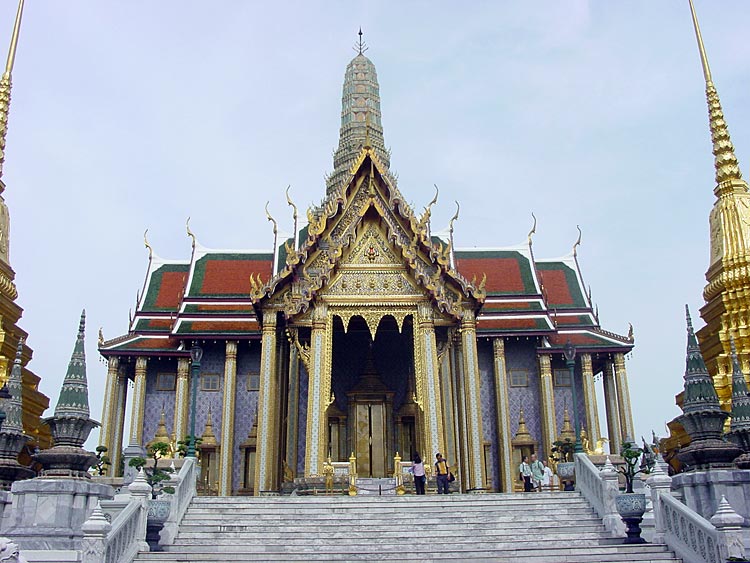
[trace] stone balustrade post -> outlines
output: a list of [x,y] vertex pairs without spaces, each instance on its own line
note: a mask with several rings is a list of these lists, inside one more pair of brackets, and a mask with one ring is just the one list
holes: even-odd
[[652,543],[659,544],[665,543],[666,524],[665,519],[665,515],[661,505],[660,498],[664,494],[670,494],[671,484],[672,478],[666,474],[658,463],[656,463],[650,475],[646,480],[646,484],[650,487],[652,506],[654,517],[654,534],[652,539]]
[[731,557],[740,558],[744,558],[744,546],[742,540],[741,530],[740,526],[744,522],[744,518],[732,509],[725,496],[722,495],[717,511],[709,521],[715,526],[722,540],[720,547],[722,558],[726,560]]
[[111,525],[107,520],[102,510],[100,503],[98,501],[96,506],[88,520],[82,525],[83,537],[81,546],[82,558],[82,563],[105,563],[107,547],[107,535],[111,529]]
[[129,492],[133,498],[139,500],[141,504],[140,509],[140,515],[136,541],[138,544],[138,551],[149,551],[149,547],[146,541],[148,506],[152,491],[151,486],[147,483],[142,467],[135,479],[128,487]]
[[625,525],[620,516],[616,508],[616,498],[619,493],[619,483],[618,472],[607,455],[606,462],[600,473],[602,480],[604,492],[603,497],[603,503],[605,514],[603,518],[603,524],[613,537],[625,537]]

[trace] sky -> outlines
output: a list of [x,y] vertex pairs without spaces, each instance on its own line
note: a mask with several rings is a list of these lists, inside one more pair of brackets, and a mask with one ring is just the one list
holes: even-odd
[[[144,282],[148,257],[142,241],[145,228],[156,254],[168,259],[189,259],[191,246],[185,231],[186,217],[201,244],[210,248],[270,248],[273,234],[262,209],[266,202],[283,229],[290,232],[293,222],[283,194],[287,184],[301,209],[322,199],[338,138],[342,80],[360,25],[379,76],[385,138],[403,195],[421,210],[440,186],[440,200],[432,212],[433,232],[446,226],[459,199],[462,211],[454,233],[457,247],[504,247],[525,240],[535,213],[538,223],[533,249],[537,259],[568,255],[581,227],[580,265],[605,329],[625,335],[632,322],[637,343],[627,363],[637,435],[664,434],[664,423],[679,414],[673,396],[681,389],[685,360],[684,304],[690,304],[697,329],[709,251],[708,215],[714,200],[714,172],[702,73],[687,0],[554,0],[478,2],[279,2],[163,0],[82,1],[32,0],[26,4],[15,66],[3,180],[11,218],[11,260],[33,356],[31,364],[54,408],[75,340],[80,310],[87,309],[87,353],[92,417],[100,419],[106,367],[96,349],[99,326],[108,340],[127,331],[128,312]],[[750,5],[744,0],[695,0],[706,49],[742,169],[750,163]],[[0,53],[9,42],[16,5],[9,0],[0,3]]]

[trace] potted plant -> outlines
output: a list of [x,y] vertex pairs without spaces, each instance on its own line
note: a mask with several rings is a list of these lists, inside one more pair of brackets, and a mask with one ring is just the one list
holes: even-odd
[[570,438],[554,441],[550,456],[556,465],[556,472],[564,486],[564,490],[569,491],[574,490],[573,481],[575,470],[574,456],[575,450],[575,443]]
[[640,524],[646,509],[646,499],[644,493],[634,493],[633,488],[634,481],[637,475],[643,473],[649,473],[655,460],[648,460],[638,468],[638,462],[644,452],[643,448],[638,447],[632,442],[624,442],[620,453],[626,464],[618,468],[618,472],[623,473],[626,484],[625,492],[618,495],[615,499],[617,510],[627,527],[627,537],[623,543],[645,543],[644,539],[640,537]]
[[170,512],[171,506],[171,501],[157,498],[163,494],[175,494],[175,488],[165,483],[170,480],[173,469],[169,467],[159,467],[159,460],[167,456],[171,446],[164,442],[157,442],[150,445],[148,449],[148,459],[143,457],[136,457],[130,460],[129,465],[139,471],[143,469],[145,478],[152,490],[152,498],[149,502],[147,521],[147,532],[146,539],[152,551],[161,551],[159,544],[159,534]]

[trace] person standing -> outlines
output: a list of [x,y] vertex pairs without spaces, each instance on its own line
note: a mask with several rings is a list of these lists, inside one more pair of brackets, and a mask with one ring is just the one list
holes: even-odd
[[449,465],[439,452],[436,455],[435,471],[437,484],[437,494],[449,494]]
[[533,489],[538,492],[541,492],[542,488],[542,483],[544,476],[544,467],[541,461],[537,458],[536,454],[532,454],[531,459],[530,467],[532,474],[532,479]]
[[425,488],[426,478],[424,464],[419,454],[415,452],[413,459],[412,471],[414,479],[415,490],[417,495],[425,495]]
[[542,482],[542,490],[551,490],[553,472],[545,460],[541,460],[544,467],[544,472]]
[[531,481],[532,477],[532,473],[531,468],[529,464],[529,460],[528,456],[524,456],[521,463],[519,467],[519,472],[524,484],[524,492],[532,492],[532,485]]

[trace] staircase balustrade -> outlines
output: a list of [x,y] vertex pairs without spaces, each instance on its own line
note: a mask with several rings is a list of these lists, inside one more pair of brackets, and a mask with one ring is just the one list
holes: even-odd
[[619,494],[618,473],[609,461],[601,471],[594,465],[586,454],[578,453],[575,457],[575,470],[576,488],[592,506],[600,518],[602,518],[605,529],[614,537],[625,537],[625,525],[616,509],[615,498]]
[[168,495],[171,502],[170,511],[166,520],[160,533],[160,545],[169,545],[173,543],[176,536],[183,517],[191,501],[196,496],[196,485],[198,476],[196,459],[191,456],[185,459],[179,472],[168,484],[175,488],[174,494]]

